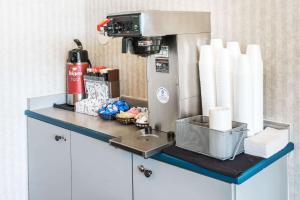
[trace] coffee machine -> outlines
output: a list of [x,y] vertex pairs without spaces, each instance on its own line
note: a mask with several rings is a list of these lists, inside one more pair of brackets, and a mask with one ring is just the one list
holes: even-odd
[[210,25],[210,13],[206,12],[150,11],[142,11],[136,12],[121,13],[108,15],[106,20],[107,24],[103,28],[107,36],[114,37],[122,37],[122,52],[125,53],[129,52],[141,56],[147,57],[147,72],[148,94],[149,124],[156,130],[166,132],[175,131],[177,119],[202,114],[198,63],[199,57],[199,52],[197,46],[208,43],[210,39],[211,26]]

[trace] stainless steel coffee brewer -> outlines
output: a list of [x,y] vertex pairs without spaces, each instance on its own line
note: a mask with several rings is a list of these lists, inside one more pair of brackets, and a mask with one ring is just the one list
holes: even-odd
[[209,42],[211,29],[210,22],[210,13],[206,12],[182,12],[160,11],[143,11],[139,12],[134,12],[114,14],[108,15],[106,22],[109,22],[103,27],[107,35],[111,37],[122,37],[122,52],[125,53],[129,52],[138,55],[147,57],[148,104],[149,112],[149,122],[152,127],[163,132],[175,131],[176,125],[176,120],[178,119],[201,114],[201,100],[198,63],[199,57],[199,53],[197,45],[205,44]]

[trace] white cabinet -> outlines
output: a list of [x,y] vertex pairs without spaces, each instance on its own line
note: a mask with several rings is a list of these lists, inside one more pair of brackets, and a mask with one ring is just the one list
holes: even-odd
[[105,142],[34,119],[28,117],[28,150],[29,184],[29,200],[149,200],[182,200],[186,199],[191,200],[246,200],[250,199],[263,200],[282,200],[287,199],[288,194],[287,183],[288,185],[287,172],[287,156],[280,159],[251,178],[241,185],[230,184],[165,163],[151,159],[145,159],[141,156],[133,155],[129,152],[117,149]]
[[29,200],[71,200],[71,175],[70,144],[70,131],[30,118],[28,118],[28,150],[29,194]]
[[[145,159],[139,156],[133,155],[133,170],[134,200],[164,200],[168,199],[175,200],[182,200],[186,199],[191,200],[232,200],[232,185],[198,174],[158,161],[151,159]],[[150,177],[147,178],[139,169],[141,165],[144,167],[144,170],[151,170],[152,173]]]
[[113,200],[132,200],[132,154],[128,152],[115,148],[106,143],[78,133],[69,131],[65,129],[46,123],[28,117],[28,155],[29,177],[29,200],[83,200],[81,199],[94,200],[106,199]]
[[72,132],[71,137],[72,171],[72,200],[84,200],[82,199],[91,200],[132,200],[132,154],[128,152],[115,148],[104,142],[82,135],[78,133]]
[[261,171],[250,179],[240,185],[235,186],[236,195],[236,200],[288,200],[288,178],[287,171],[288,167],[287,165],[288,161],[287,155],[272,164],[268,167]]

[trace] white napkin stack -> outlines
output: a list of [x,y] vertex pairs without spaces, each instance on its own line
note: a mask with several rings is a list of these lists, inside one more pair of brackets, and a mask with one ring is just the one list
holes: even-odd
[[289,140],[289,136],[288,131],[287,129],[283,130],[280,130],[268,127],[266,129],[254,136],[246,138],[244,143],[245,153],[248,154],[265,158],[269,158],[270,157],[282,149],[288,144]]

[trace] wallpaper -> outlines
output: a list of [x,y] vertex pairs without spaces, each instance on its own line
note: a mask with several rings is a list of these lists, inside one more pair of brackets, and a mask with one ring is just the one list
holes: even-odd
[[50,94],[60,93],[65,91],[65,63],[68,50],[74,48],[73,38],[80,38],[86,44],[85,24],[85,0],[8,0],[10,1],[1,0],[0,3],[0,73],[0,88],[1,92],[0,97],[0,200],[27,200],[27,151],[26,128],[26,119],[23,112],[26,108],[26,98],[29,97]]
[[26,119],[24,115],[27,97],[65,92],[65,62],[68,50],[74,48],[72,38],[79,38],[87,50],[94,65],[105,65],[121,68],[121,94],[143,98],[147,98],[147,85],[145,63],[145,58],[120,53],[120,39],[113,39],[105,46],[101,46],[97,40],[98,34],[96,30],[96,24],[109,13],[124,11],[151,9],[158,10],[177,10],[208,11],[212,12],[212,37],[221,38],[227,41],[235,40],[240,42],[244,51],[247,44],[252,43],[261,44],[264,61],[264,114],[266,119],[293,124],[292,140],[296,143],[296,149],[290,158],[289,166],[290,188],[290,200],[300,200],[300,187],[300,158],[299,154],[300,134],[300,61],[300,0],[151,0],[6,0],[0,0],[0,60],[0,190],[0,200],[27,200],[27,194]]

